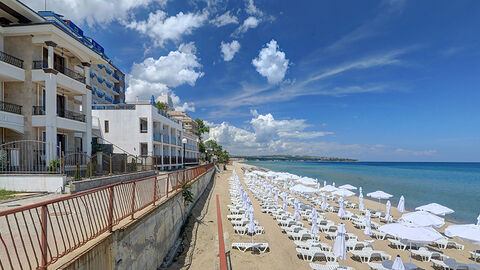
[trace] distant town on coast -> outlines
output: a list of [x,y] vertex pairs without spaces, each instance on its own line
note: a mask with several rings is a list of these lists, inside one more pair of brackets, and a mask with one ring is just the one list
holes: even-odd
[[331,157],[312,156],[292,155],[263,155],[243,156],[233,156],[233,158],[242,159],[249,161],[297,161],[320,162],[357,162],[360,160],[347,158]]

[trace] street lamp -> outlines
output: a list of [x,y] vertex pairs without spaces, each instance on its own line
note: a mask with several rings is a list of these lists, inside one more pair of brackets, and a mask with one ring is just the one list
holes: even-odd
[[183,146],[183,166],[185,169],[185,148],[187,141],[188,140],[184,137],[182,140]]

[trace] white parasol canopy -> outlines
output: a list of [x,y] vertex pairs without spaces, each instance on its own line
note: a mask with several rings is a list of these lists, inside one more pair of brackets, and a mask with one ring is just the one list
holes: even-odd
[[402,215],[401,219],[404,221],[412,223],[418,225],[418,226],[431,227],[439,228],[443,226],[445,223],[444,219],[425,211],[415,211],[417,212],[413,212],[407,213]]
[[446,228],[444,232],[448,237],[458,237],[460,240],[474,243],[476,245],[480,245],[480,226],[475,224],[465,224],[461,225],[451,225]]
[[290,188],[290,191],[299,193],[303,193],[310,194],[318,192],[319,191],[315,188],[309,187],[299,184],[296,185]]
[[311,185],[315,186],[317,185],[317,181],[315,179],[307,177],[304,177],[300,178],[296,180],[295,181],[295,182],[305,185]]
[[440,215],[445,216],[443,215],[454,213],[454,210],[451,209],[445,206],[435,203],[431,203],[426,205],[425,205],[415,208],[415,210],[422,211],[426,211],[436,215]]
[[338,187],[341,189],[354,190],[358,189],[356,187],[349,184],[346,184]]
[[345,189],[337,189],[337,190],[331,193],[333,195],[343,197],[349,197],[355,195],[355,193],[349,190]]
[[332,192],[337,190],[337,188],[331,185],[327,185],[323,187],[319,190],[321,191],[324,192]]
[[366,195],[372,198],[379,199],[388,199],[394,196],[383,191],[376,191],[374,192],[369,193]]
[[379,229],[382,232],[386,233],[410,243],[416,243],[427,244],[435,241],[442,238],[443,236],[431,227],[427,227],[419,226],[415,224],[402,222],[403,223],[393,223],[381,226]]
[[405,211],[405,199],[403,195],[400,198],[397,208],[399,212],[404,213]]

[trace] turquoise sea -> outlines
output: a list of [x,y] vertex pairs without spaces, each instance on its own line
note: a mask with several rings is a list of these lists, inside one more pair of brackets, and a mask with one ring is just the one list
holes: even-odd
[[439,203],[452,209],[456,212],[446,217],[451,220],[464,223],[476,223],[477,217],[480,213],[480,163],[395,162],[296,162],[250,161],[245,163],[277,171],[282,171],[319,179],[322,184],[324,179],[330,184],[335,181],[337,187],[343,184],[351,184],[357,187],[362,187],[364,195],[373,191],[382,190],[395,196],[391,200],[392,205],[396,206],[401,195],[405,196],[407,209],[412,210],[418,206],[434,202]]

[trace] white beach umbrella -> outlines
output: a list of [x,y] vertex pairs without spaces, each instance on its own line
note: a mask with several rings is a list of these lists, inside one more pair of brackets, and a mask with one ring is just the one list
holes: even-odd
[[344,209],[344,202],[343,197],[340,197],[339,200],[339,204],[338,217],[343,218],[345,214]]
[[346,184],[338,187],[341,189],[354,190],[358,189],[356,187],[349,184]]
[[405,209],[405,200],[403,194],[400,198],[397,208],[399,212],[404,213]]
[[[428,227],[419,226],[411,223],[402,222],[400,223],[393,223],[381,226],[378,231],[380,231],[398,238],[404,242],[410,244],[410,248],[412,243],[428,244],[442,238],[443,236],[432,228]],[[411,260],[411,252],[410,254],[410,262]]]
[[366,195],[372,198],[378,199],[380,205],[380,200],[383,199],[388,199],[394,196],[392,195],[380,190],[379,191],[371,192]]
[[393,263],[392,268],[390,269],[395,270],[405,270],[405,267],[401,259],[400,255],[397,255],[397,256],[394,262]]
[[410,243],[416,243],[427,244],[435,241],[442,238],[443,236],[431,227],[425,227],[410,223],[400,222],[402,223],[393,223],[384,225],[379,228],[380,231],[386,233]]
[[298,200],[299,199],[295,198],[294,203],[294,214],[293,218],[297,220],[300,218],[300,214],[298,210]]
[[322,201],[321,208],[322,210],[326,210],[328,205],[327,206],[326,198],[326,194],[324,193],[322,193]]
[[253,212],[250,214],[250,218],[249,223],[247,230],[248,228],[248,233],[250,233],[252,237],[251,236],[252,242],[253,244],[253,237],[255,233],[256,228],[255,225],[254,217]]
[[359,187],[359,193],[362,194],[362,187]]
[[333,192],[337,190],[337,188],[331,185],[328,185],[324,186],[324,187],[320,189],[320,191],[327,192]]
[[319,231],[316,218],[314,219],[312,219],[312,223],[311,232],[310,232],[311,234],[316,236],[317,235]]
[[366,225],[364,230],[364,234],[367,235],[371,235],[371,214],[369,210],[366,210],[365,217]]
[[312,187],[305,186],[301,184],[298,184],[289,189],[291,190],[290,191],[298,193],[302,193],[311,194],[318,192],[318,190]]
[[390,215],[391,205],[390,201],[388,200],[386,204],[386,206],[385,217],[387,221],[390,219]]
[[278,202],[278,189],[275,188],[275,195],[274,199],[277,204]]
[[425,211],[417,211],[408,213],[402,215],[401,219],[404,221],[412,223],[418,225],[418,226],[431,227],[439,228],[443,226],[445,223],[444,219]]
[[345,227],[343,223],[341,223],[337,231],[337,235],[335,239],[333,250],[333,251],[335,258],[342,258],[343,262],[343,266],[344,265],[344,261],[346,258],[346,245],[345,238],[346,232]]
[[304,185],[316,185],[317,183],[317,181],[315,179],[307,177],[303,177],[301,178],[296,180],[297,183],[300,183]]
[[359,210],[361,211],[365,210],[364,209],[363,194],[361,193],[360,192],[359,201]]
[[[461,225],[451,225],[446,228],[444,232],[448,237],[458,237],[460,240],[473,243],[475,245],[480,246],[480,225],[472,224],[465,224]],[[475,263],[477,262],[476,251],[474,259]],[[480,220],[480,217],[476,220]]]
[[445,216],[443,215],[454,213],[454,210],[451,209],[445,206],[435,203],[431,203],[426,205],[425,205],[415,208],[415,210],[422,211],[426,211],[436,215],[440,215]]
[[477,225],[480,226],[480,214],[477,218]]
[[315,219],[315,223],[317,220],[317,210],[314,208],[313,207],[312,214],[312,223]]
[[287,205],[286,196],[284,196],[283,203],[283,210],[286,211],[287,209]]
[[327,183],[324,179],[323,184],[324,188],[327,184]]
[[330,194],[332,194],[332,195],[336,196],[345,197],[349,197],[355,195],[355,193],[349,190],[345,189],[338,189]]
[[333,181],[332,186],[335,187],[335,182],[334,183]]

